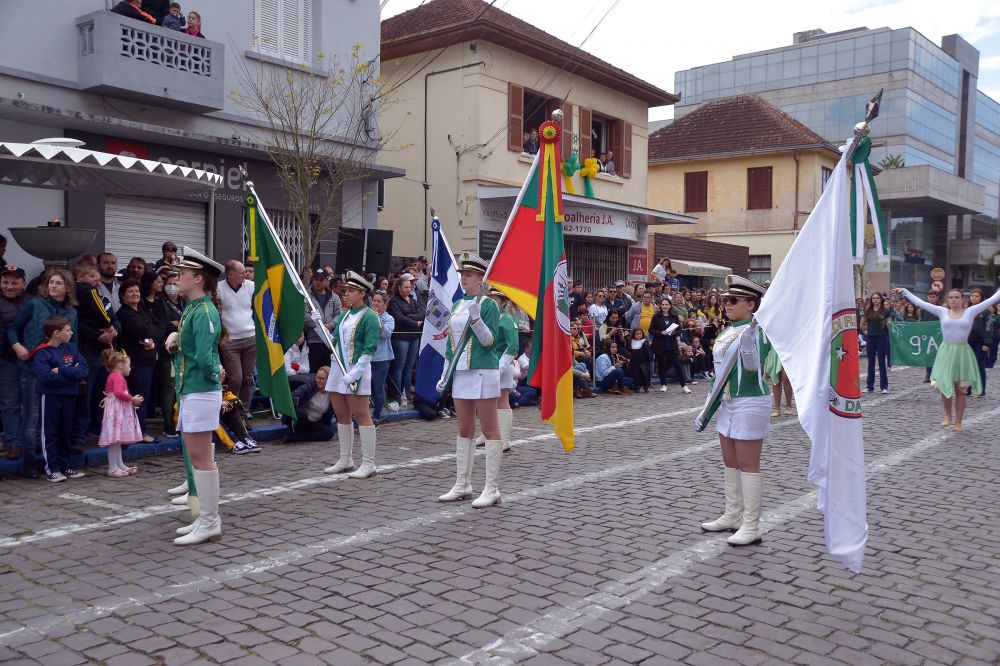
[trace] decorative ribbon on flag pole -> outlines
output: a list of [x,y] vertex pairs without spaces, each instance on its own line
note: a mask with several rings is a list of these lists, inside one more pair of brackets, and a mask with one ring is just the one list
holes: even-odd
[[874,228],[874,234],[877,256],[881,259],[888,259],[888,231],[881,209],[878,194],[873,179],[871,167],[868,160],[872,146],[869,136],[863,136],[859,141],[853,155],[853,169],[850,196],[850,222],[853,260],[855,264],[864,264],[864,246],[866,210],[870,213],[870,218]]

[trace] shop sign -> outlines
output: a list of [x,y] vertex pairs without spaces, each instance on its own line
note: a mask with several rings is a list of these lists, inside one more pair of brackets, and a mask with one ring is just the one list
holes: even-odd
[[628,248],[628,265],[627,276],[629,281],[644,281],[649,274],[648,265],[648,248],[632,246]]

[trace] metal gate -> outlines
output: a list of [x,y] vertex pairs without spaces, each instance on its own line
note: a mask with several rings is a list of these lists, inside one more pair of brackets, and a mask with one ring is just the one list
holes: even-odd
[[628,242],[605,239],[598,241],[587,239],[565,238],[565,242],[569,274],[575,280],[582,280],[585,289],[589,291],[613,285],[615,281],[627,279]]
[[161,256],[163,242],[173,241],[179,249],[187,245],[196,251],[204,253],[206,248],[206,204],[142,198],[114,197],[108,196],[105,201],[105,250],[114,254],[119,258],[119,267],[124,268],[131,257],[141,257],[151,262],[157,261]]
[[[268,209],[267,213],[276,231],[296,269],[301,274],[305,266],[305,249],[301,229],[290,211]],[[242,227],[243,257],[249,257],[249,241],[247,225],[244,220]]]

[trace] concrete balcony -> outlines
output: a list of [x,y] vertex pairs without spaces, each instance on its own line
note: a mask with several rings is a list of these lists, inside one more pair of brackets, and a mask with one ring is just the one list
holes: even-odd
[[225,99],[224,72],[225,45],[103,11],[98,11],[77,18],[78,38],[78,83],[83,91],[199,113],[222,110]]

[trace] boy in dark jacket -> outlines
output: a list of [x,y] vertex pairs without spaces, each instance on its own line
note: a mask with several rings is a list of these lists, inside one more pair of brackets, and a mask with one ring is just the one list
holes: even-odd
[[83,472],[69,467],[69,452],[77,399],[80,393],[80,383],[88,378],[88,368],[85,360],[70,342],[73,336],[73,330],[69,319],[59,316],[52,316],[43,321],[43,333],[47,341],[39,345],[32,353],[32,364],[36,379],[37,392],[41,395],[40,420],[41,446],[45,463],[45,471],[49,481],[55,483],[86,476]]

